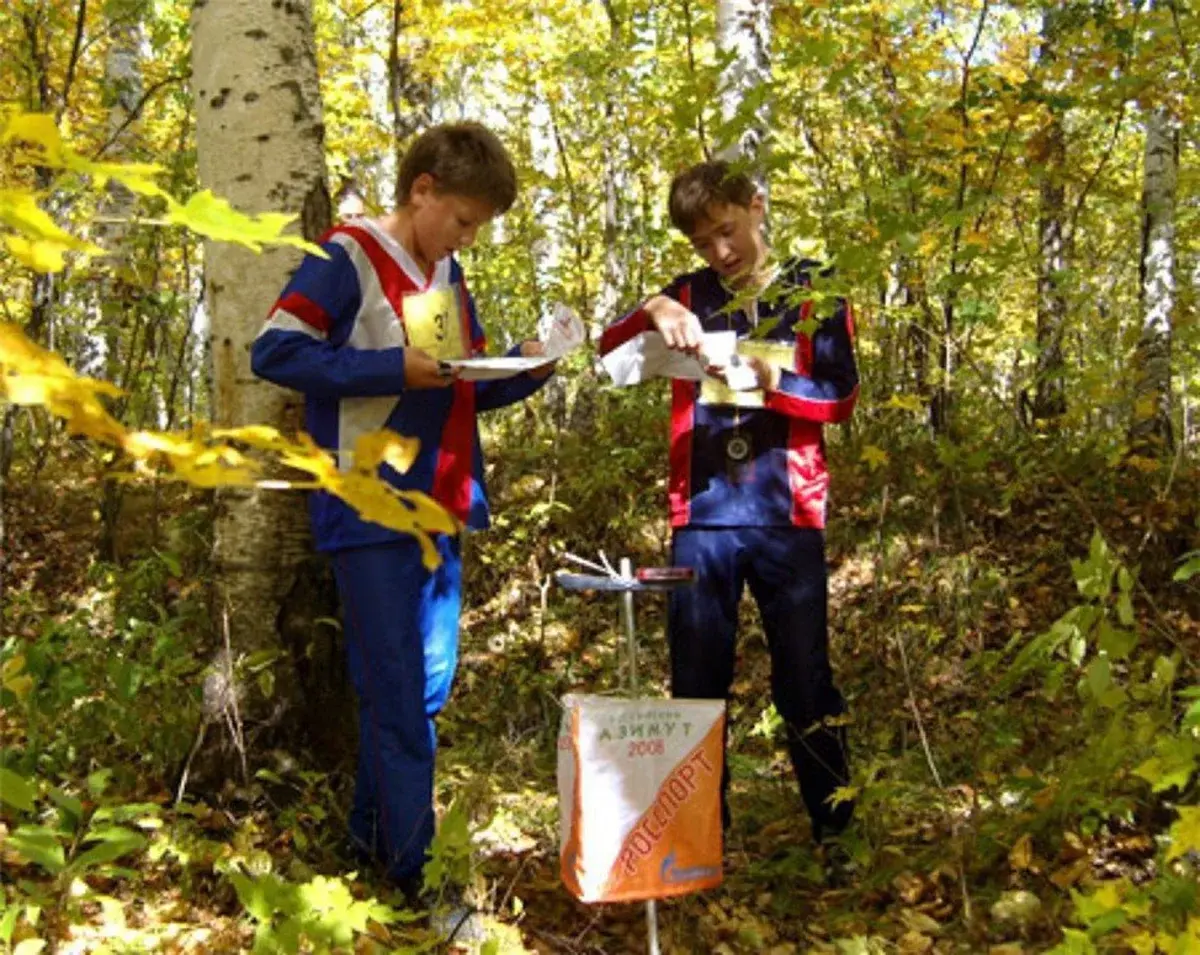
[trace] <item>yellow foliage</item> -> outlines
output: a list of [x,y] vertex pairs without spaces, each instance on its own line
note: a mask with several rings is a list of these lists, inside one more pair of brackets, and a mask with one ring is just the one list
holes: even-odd
[[4,235],[3,239],[10,252],[23,264],[39,272],[61,272],[65,266],[64,252],[75,251],[89,255],[103,254],[104,250],[61,229],[37,204],[36,195],[31,191],[15,189],[0,189],[0,223],[15,231],[18,235]]
[[885,450],[873,445],[868,445],[863,449],[860,459],[867,464],[871,471],[875,471],[889,462],[889,456]]
[[1190,851],[1196,850],[1200,851],[1200,806],[1185,806],[1179,808],[1179,820],[1171,826],[1171,845],[1166,857],[1168,861],[1181,857]]
[[[77,375],[61,357],[29,340],[17,326],[0,322],[0,397],[14,404],[44,407],[62,420],[71,434],[88,437],[121,450],[133,463],[135,472],[170,477],[199,487],[244,486],[272,489],[297,488],[322,489],[344,500],[365,519],[418,538],[426,567],[435,568],[440,560],[429,534],[460,532],[459,522],[426,494],[398,490],[378,477],[378,467],[384,463],[403,473],[415,462],[420,442],[385,430],[364,435],[356,445],[354,467],[341,471],[331,456],[304,433],[291,440],[270,427],[259,425],[208,432],[201,427],[189,432],[128,431],[107,412],[100,398],[121,393],[112,384]],[[273,458],[274,466],[299,470],[312,476],[310,481],[299,482],[266,477]],[[238,445],[262,452],[266,458],[249,457]]]
[[[270,243],[294,246],[324,258],[323,250],[297,235],[285,235],[283,231],[298,216],[279,213],[246,214],[233,209],[228,202],[206,190],[194,194],[184,203],[180,203],[153,180],[162,167],[153,164],[94,162],[76,152],[63,141],[53,117],[46,114],[14,112],[0,117],[0,144],[24,143],[34,147],[36,153],[20,157],[27,162],[53,169],[65,170],[89,176],[97,190],[103,189],[112,178],[137,194],[161,199],[168,206],[164,223],[184,226],[206,237],[245,245],[257,252]],[[59,272],[65,267],[64,252],[75,251],[90,255],[103,254],[104,250],[61,229],[37,204],[37,195],[28,189],[0,189],[0,223],[18,234],[2,238],[16,259],[38,272]]]

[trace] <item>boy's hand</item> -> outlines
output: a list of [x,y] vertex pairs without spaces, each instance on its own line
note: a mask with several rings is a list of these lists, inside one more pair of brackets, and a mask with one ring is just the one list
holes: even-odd
[[765,391],[773,391],[778,389],[781,377],[781,371],[780,367],[759,356],[751,355],[744,358],[745,363],[751,367],[755,374],[759,388]]
[[646,302],[645,308],[655,328],[662,335],[667,347],[697,355],[703,342],[703,329],[697,316],[691,311],[678,302],[666,296],[658,295]]
[[[522,357],[537,357],[545,354],[545,348],[543,342],[536,340],[527,340],[522,343],[520,351]],[[535,379],[540,380],[549,376],[556,368],[558,362],[553,362],[541,367],[532,369],[527,373]]]
[[409,346],[404,349],[405,389],[420,389],[443,388],[452,384],[457,376],[453,371],[446,371],[435,358],[420,348]]

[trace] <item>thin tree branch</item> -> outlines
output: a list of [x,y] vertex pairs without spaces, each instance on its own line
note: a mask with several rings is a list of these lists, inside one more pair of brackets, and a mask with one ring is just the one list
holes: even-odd
[[87,9],[87,0],[80,0],[76,20],[72,50],[62,88],[59,115],[66,109],[70,92],[74,81],[76,69],[79,61],[84,32]]
[[175,84],[184,82],[187,77],[173,74],[153,84],[145,90],[134,107],[108,139],[95,150],[92,156],[93,161],[100,159],[108,149],[114,145],[126,129],[139,118],[142,110],[151,97],[164,87]]

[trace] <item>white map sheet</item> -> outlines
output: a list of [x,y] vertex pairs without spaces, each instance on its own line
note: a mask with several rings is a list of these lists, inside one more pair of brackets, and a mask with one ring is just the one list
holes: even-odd
[[565,356],[580,346],[585,338],[585,328],[579,316],[567,306],[560,303],[555,306],[551,314],[539,321],[538,338],[544,346],[545,354],[532,357],[510,356],[485,357],[446,361],[441,364],[457,370],[460,380],[473,381],[492,380],[512,377],[521,373],[542,368]]

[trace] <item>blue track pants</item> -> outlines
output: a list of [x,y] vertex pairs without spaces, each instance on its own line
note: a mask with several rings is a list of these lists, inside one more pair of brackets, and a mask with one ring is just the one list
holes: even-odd
[[449,696],[457,661],[461,582],[460,544],[457,538],[442,536],[435,539],[443,562],[432,574],[424,569],[416,540],[344,550],[332,555],[342,606],[350,675],[359,700],[359,747],[355,792],[349,823],[352,837],[360,848],[384,863],[391,878],[405,879],[419,874],[434,834],[433,780],[436,743],[434,720]]
[[734,674],[738,604],[747,584],[758,605],[772,661],[771,695],[785,726],[789,752],[816,838],[837,833],[847,825],[853,808],[849,802],[833,807],[827,800],[837,787],[849,785],[845,728],[822,725],[823,719],[844,713],[845,702],[835,686],[828,658],[827,617],[827,577],[823,533],[816,529],[735,527],[678,529],[673,538],[673,564],[695,568],[697,585],[672,592],[668,621],[673,695],[685,698],[728,698]]

